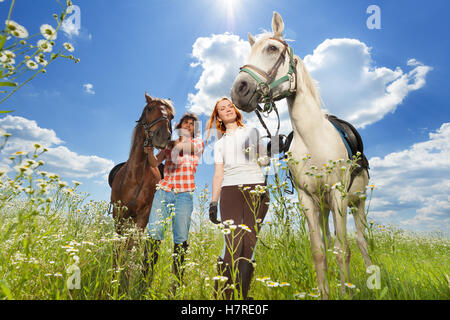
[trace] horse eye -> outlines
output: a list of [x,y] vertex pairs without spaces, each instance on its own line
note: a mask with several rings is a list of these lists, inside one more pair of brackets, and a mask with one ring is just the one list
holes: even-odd
[[268,47],[269,51],[270,51],[274,52],[278,50],[278,48],[276,46],[272,45],[270,47],[269,45],[269,49]]

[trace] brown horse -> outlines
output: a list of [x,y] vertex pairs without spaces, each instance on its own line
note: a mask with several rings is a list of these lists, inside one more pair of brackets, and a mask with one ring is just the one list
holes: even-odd
[[144,231],[149,219],[149,215],[155,192],[156,192],[156,184],[160,181],[161,177],[154,154],[154,148],[163,149],[166,147],[171,137],[171,121],[174,116],[174,108],[170,100],[166,100],[157,98],[152,98],[146,92],[145,97],[147,103],[133,131],[131,148],[128,160],[124,163],[121,163],[111,170],[109,177],[109,183],[112,189],[111,194],[111,203],[113,206],[113,217],[115,221],[116,230],[120,235],[123,231],[124,222],[130,222],[138,227],[139,230]]

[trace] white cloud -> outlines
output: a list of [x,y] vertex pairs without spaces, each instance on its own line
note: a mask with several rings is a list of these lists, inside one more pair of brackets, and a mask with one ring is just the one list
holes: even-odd
[[[398,105],[402,103],[409,92],[419,89],[425,85],[425,78],[431,67],[426,66],[415,59],[407,60],[407,66],[413,69],[406,73],[399,66],[393,70],[384,66],[375,67],[371,57],[370,48],[362,42],[356,39],[328,39],[323,42],[309,55],[305,55],[304,62],[313,78],[318,82],[325,110],[351,122],[358,127],[362,127],[380,120],[389,112],[394,112]],[[223,96],[229,96],[232,84],[239,71],[239,67],[245,64],[250,48],[248,42],[235,35],[227,33],[206,37],[201,37],[196,40],[193,46],[192,56],[195,60],[191,64],[192,68],[201,67],[203,72],[195,86],[196,92],[188,94],[188,101],[191,111],[199,113],[210,114],[217,99]],[[282,100],[276,103],[280,113],[281,123],[280,132],[287,133],[292,131],[286,101]],[[276,116],[273,114],[265,120],[270,130],[274,134],[277,125]],[[244,119],[249,123],[257,127],[261,127],[255,115],[253,113],[244,115]]]
[[[433,69],[412,58],[406,62],[407,72],[398,67],[393,69],[383,66],[376,66],[371,55],[371,49],[364,43],[356,39],[328,39],[323,42],[310,54],[305,56],[304,61],[313,78],[318,81],[322,98],[325,104],[324,109],[351,122],[360,128],[380,120],[388,113],[393,112],[403,102],[410,92],[422,88],[426,82],[426,74]],[[379,158],[370,159],[372,183],[376,185],[369,216],[377,220],[383,220],[414,228],[434,230],[438,228],[449,230],[450,222],[450,175],[450,123],[445,123],[435,132],[430,134],[430,140],[412,145],[409,149]],[[249,44],[237,36],[226,33],[197,39],[193,46],[192,56],[195,60],[190,67],[202,67],[202,73],[195,87],[196,92],[188,95],[189,104],[192,111],[209,115],[216,100],[222,96],[228,96],[233,82],[241,66],[244,64],[249,51]],[[281,120],[281,132],[286,133],[291,130],[286,101],[277,102]],[[259,122],[253,113],[243,115],[248,123],[261,129]],[[276,127],[276,116],[271,114],[268,124],[272,134]]]
[[429,133],[429,140],[413,144],[410,148],[389,154],[382,158],[374,157],[369,160],[371,168],[371,183],[375,184],[374,198],[371,206],[373,210],[368,215],[383,218],[395,218],[395,222],[401,225],[426,230],[450,230],[450,123],[444,123],[437,131]]
[[405,73],[399,66],[393,70],[387,67],[375,67],[371,55],[371,49],[364,43],[356,39],[328,39],[323,42],[309,55],[305,56],[304,61],[308,70],[319,85],[324,107],[330,112],[353,123],[356,127],[363,127],[380,120],[387,114],[394,111],[404,100],[410,92],[422,88],[425,84],[426,75],[432,68],[424,65],[415,59],[408,60],[407,65],[411,70]]
[[202,37],[198,38],[193,45],[192,56],[196,61],[191,63],[191,67],[201,67],[203,71],[198,82],[195,84],[196,93],[189,93],[188,98],[188,103],[190,110],[199,114],[203,113],[209,115],[212,111],[216,101],[223,96],[229,97],[232,84],[239,71],[239,67],[243,65],[246,58],[249,53],[250,47],[247,41],[240,39],[239,36],[226,33],[225,34],[213,35],[210,37]]
[[95,93],[96,92],[92,89],[94,88],[93,84],[89,83],[85,83],[87,84],[83,84],[84,91],[89,94],[90,94],[94,95]]
[[21,117],[8,115],[4,118],[0,119],[0,129],[12,134],[0,155],[0,159],[2,167],[8,167],[12,162],[8,159],[11,154],[17,151],[29,152],[34,150],[34,144],[38,143],[49,150],[38,158],[45,162],[45,170],[54,172],[68,178],[84,178],[103,177],[114,165],[113,161],[99,157],[95,155],[80,155],[61,145],[63,141],[57,137],[55,131],[50,129],[40,128],[35,121]]

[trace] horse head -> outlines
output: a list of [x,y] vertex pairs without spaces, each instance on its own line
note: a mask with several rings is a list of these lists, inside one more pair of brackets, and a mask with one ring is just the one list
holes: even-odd
[[282,34],[284,27],[284,23],[280,15],[274,11],[272,22],[272,34],[264,34],[257,40],[249,32],[248,39],[251,46],[251,51],[247,61],[247,64],[243,66],[232,87],[231,96],[233,103],[240,109],[246,112],[254,111],[258,107],[258,103],[266,103],[281,99],[295,92],[296,81],[295,66],[298,58],[293,56],[292,50],[284,40]]
[[152,98],[145,92],[146,103],[147,103],[139,120],[137,129],[141,129],[144,139],[144,146],[155,147],[159,149],[164,149],[167,145],[171,138],[172,131],[171,122],[174,116],[175,110],[169,98],[168,100],[157,98]]

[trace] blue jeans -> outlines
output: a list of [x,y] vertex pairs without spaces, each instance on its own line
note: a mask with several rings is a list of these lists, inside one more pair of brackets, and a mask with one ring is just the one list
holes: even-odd
[[193,195],[189,192],[183,192],[179,193],[169,192],[162,190],[157,190],[154,197],[150,214],[148,226],[150,237],[156,240],[164,240],[164,234],[170,224],[172,218],[172,225],[174,244],[180,244],[189,239],[188,238],[192,212],[193,210]]

